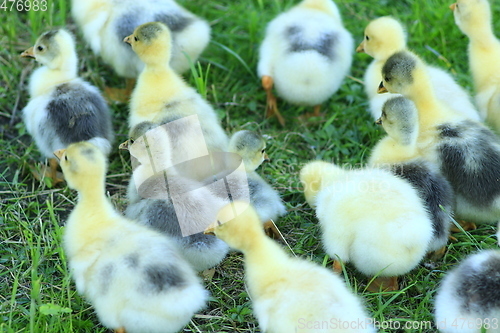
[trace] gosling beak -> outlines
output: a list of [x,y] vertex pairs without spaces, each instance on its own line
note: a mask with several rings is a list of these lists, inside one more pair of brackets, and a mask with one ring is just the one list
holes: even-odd
[[450,5],[449,8],[453,11],[456,9],[457,5],[457,3],[454,3]]
[[59,161],[60,161],[66,149],[61,149],[59,150],[58,150],[54,152],[53,153]]
[[215,229],[216,227],[221,225],[222,223],[218,220],[212,223],[204,230],[204,234],[211,235],[216,235],[215,233]]
[[375,122],[375,124],[380,125],[382,125],[382,117],[378,118]]
[[264,153],[263,158],[265,159],[262,161],[266,162],[269,162],[270,160],[270,159],[267,153]]
[[27,58],[31,58],[35,59],[35,56],[33,51],[33,47],[31,47],[29,48],[20,54],[21,57]]
[[130,35],[126,37],[123,39],[123,43],[124,42],[131,45],[131,43],[132,35]]
[[356,47],[356,52],[359,53],[364,52],[364,42],[365,41],[361,42],[357,48]]
[[130,140],[126,140],[126,141],[120,144],[119,147],[120,150],[129,150]]
[[383,84],[383,81],[381,81],[377,91],[378,94],[386,93],[389,92]]

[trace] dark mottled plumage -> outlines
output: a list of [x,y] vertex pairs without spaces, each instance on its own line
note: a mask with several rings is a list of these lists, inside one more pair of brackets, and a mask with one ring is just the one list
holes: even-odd
[[99,278],[101,281],[101,290],[100,290],[102,294],[106,294],[109,290],[109,287],[113,278],[115,267],[112,263],[108,263],[110,264],[107,264],[101,269]]
[[173,288],[181,286],[185,282],[180,271],[175,267],[171,265],[165,265],[161,266],[157,265],[149,265],[144,270],[148,284],[149,289],[155,292],[161,292]]
[[134,269],[139,267],[139,254],[137,253],[133,253],[124,258],[126,263],[129,267]]
[[250,201],[253,206],[260,207],[265,205],[269,198],[266,197],[262,195],[263,193],[262,189],[265,184],[265,183],[262,179],[256,178],[248,178],[248,184],[250,196]]
[[59,31],[58,29],[53,29],[55,30],[51,30],[44,33],[40,36],[41,40],[48,41],[52,41],[55,36]]
[[285,31],[285,36],[290,43],[289,52],[301,52],[311,50],[313,50],[326,57],[330,59],[334,59],[334,45],[338,38],[336,34],[332,32],[324,33],[315,41],[306,40],[303,36],[303,32],[301,26],[289,26]]
[[[142,199],[144,200],[149,200],[148,209],[141,218],[141,223],[148,225],[161,232],[172,236],[180,242],[184,246],[208,246],[218,240],[216,238],[210,235],[206,235],[201,232],[189,236],[183,237],[175,209],[171,199],[169,198],[165,200],[155,199]],[[191,207],[192,210],[198,210],[200,203],[196,202],[189,203],[188,201],[187,205]]]
[[157,21],[161,22],[167,25],[172,32],[179,32],[183,30],[193,22],[193,18],[188,17],[184,16],[179,13],[174,14],[170,13],[163,13],[155,15],[154,20]]
[[120,42],[126,37],[132,34],[137,26],[143,23],[139,18],[143,16],[143,9],[139,7],[135,7],[125,14],[120,17],[116,19],[115,28],[116,33]]
[[70,83],[66,83],[58,86],[52,94],[52,101],[47,105],[48,115],[47,122],[41,123],[39,128],[42,130],[46,127],[52,127],[59,137],[62,143],[66,145],[76,142],[88,140],[96,137],[100,137],[112,140],[111,117],[107,105],[102,97],[98,94],[88,90],[82,85]]
[[408,84],[413,82],[413,78],[412,73],[416,66],[416,60],[409,54],[403,51],[394,54],[387,60],[382,69],[382,76],[385,81],[390,82],[394,77],[394,73],[397,73],[399,80],[402,83]]
[[85,156],[88,159],[92,161],[96,161],[95,160],[94,150],[93,150],[89,148],[81,150],[81,154]]
[[151,23],[150,23],[142,25],[136,32],[136,35],[138,39],[144,41],[149,42],[155,39],[159,32],[160,32],[165,29],[159,24]]
[[460,283],[456,287],[456,293],[462,301],[461,307],[465,311],[483,315],[487,315],[489,311],[496,308],[500,312],[500,255],[492,255],[483,262],[477,267],[469,262],[465,262],[453,273],[460,275]]
[[[449,234],[449,225],[451,221],[449,214],[453,213],[452,212],[454,200],[452,187],[446,178],[437,172],[434,172],[425,161],[417,161],[407,163],[391,165],[391,170],[394,174],[403,178],[410,182],[418,191],[420,196],[425,202],[426,207],[431,215],[434,232],[434,238],[447,238]],[[441,205],[446,211],[440,208]]]
[[[459,194],[471,203],[479,207],[488,207],[500,194],[500,147],[498,144],[498,139],[491,131],[479,124],[468,120],[452,125],[448,124],[444,124],[438,127],[440,135],[441,142],[438,147],[441,161],[441,171],[445,175],[452,185],[457,195]],[[469,163],[474,163],[470,167]]]
[[439,125],[440,137],[443,138],[455,138],[459,137],[459,133],[457,127],[449,124],[445,124],[440,126]]

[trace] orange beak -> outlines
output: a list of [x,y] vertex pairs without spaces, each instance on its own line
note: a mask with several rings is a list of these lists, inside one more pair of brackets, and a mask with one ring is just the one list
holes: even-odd
[[61,160],[63,155],[66,150],[67,149],[62,149],[58,150],[52,153],[56,156],[56,158],[59,160]]
[[35,56],[33,51],[33,47],[31,47],[29,48],[20,54],[21,57],[27,58],[31,58],[35,59]]
[[454,3],[450,5],[449,8],[453,11],[456,9],[457,5],[457,3]]
[[356,52],[359,53],[364,52],[364,42],[365,41],[361,42],[357,48],[356,47]]
[[267,153],[264,153],[263,157],[265,162],[269,162],[270,160],[270,159]]
[[124,42],[131,45],[131,43],[132,35],[130,35],[126,37],[123,39],[123,43]]
[[383,84],[383,82],[382,80],[378,88],[377,93],[380,94],[389,92]]

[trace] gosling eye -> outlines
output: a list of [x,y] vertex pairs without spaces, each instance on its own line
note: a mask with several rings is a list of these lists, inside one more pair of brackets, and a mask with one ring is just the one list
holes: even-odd
[[134,40],[137,41],[138,41],[138,39],[135,35],[134,37]]
[[366,41],[369,41],[370,39],[368,35],[365,36]]
[[44,49],[44,47],[40,45],[37,47],[38,51],[43,51]]
[[130,144],[134,144],[135,140],[131,139],[129,139]]
[[391,79],[389,77],[385,77],[384,79],[386,82],[390,82]]
[[265,149],[266,148],[262,149],[261,153],[264,154],[265,153]]
[[68,161],[67,155],[66,154],[64,158],[66,162],[67,161]]

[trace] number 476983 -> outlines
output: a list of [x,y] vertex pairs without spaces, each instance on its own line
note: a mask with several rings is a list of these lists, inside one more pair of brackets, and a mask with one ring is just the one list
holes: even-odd
[[31,11],[29,10],[38,11],[47,11],[47,0],[3,0],[0,6],[0,10],[5,11]]

